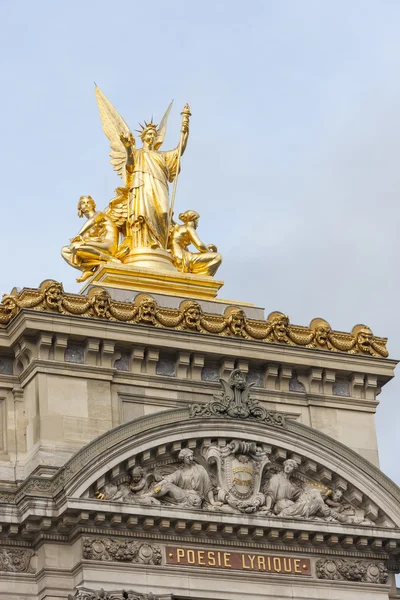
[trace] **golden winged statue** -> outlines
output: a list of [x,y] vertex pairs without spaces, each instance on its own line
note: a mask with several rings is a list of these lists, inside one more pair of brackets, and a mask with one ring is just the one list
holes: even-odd
[[[172,106],[172,101],[159,125],[151,121],[140,126],[139,135],[143,146],[138,148],[133,134],[126,122],[97,86],[95,92],[103,130],[109,140],[111,148],[111,164],[123,181],[123,186],[116,189],[116,195],[103,212],[96,212],[91,205],[90,210],[82,210],[81,203],[78,207],[78,216],[86,216],[88,221],[70,244],[62,249],[62,255],[69,264],[83,271],[80,281],[90,278],[100,266],[108,262],[117,262],[153,268],[165,268],[213,276],[222,259],[213,245],[205,245],[196,235],[178,235],[178,226],[171,220],[181,157],[186,149],[189,132],[190,107],[186,104],[183,110],[180,140],[177,147],[168,151],[160,151],[166,134],[167,122]],[[204,255],[199,261],[193,252],[190,261],[187,244],[193,242],[199,253]],[[174,182],[172,201],[170,205],[168,184]],[[115,244],[115,231],[119,242]]]

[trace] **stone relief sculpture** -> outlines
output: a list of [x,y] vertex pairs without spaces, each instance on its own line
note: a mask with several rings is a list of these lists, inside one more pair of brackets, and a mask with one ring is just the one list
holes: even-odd
[[131,480],[129,484],[123,483],[118,486],[111,484],[105,486],[104,491],[100,491],[97,496],[99,499],[145,505],[159,505],[162,498],[163,504],[175,505],[199,508],[206,502],[214,504],[213,490],[210,477],[205,467],[194,462],[194,455],[192,450],[184,447],[179,453],[178,458],[179,464],[168,474],[161,476],[159,472],[147,474],[140,466],[134,468],[131,475]]
[[372,521],[366,518],[363,509],[354,507],[343,499],[342,490],[330,490],[311,481],[303,481],[294,477],[299,466],[294,459],[286,459],[282,466],[271,462],[267,451],[254,441],[233,440],[224,445],[212,444],[204,447],[195,454],[190,448],[183,448],[179,453],[177,463],[156,467],[149,474],[138,465],[132,470],[129,482],[125,479],[121,484],[108,483],[95,495],[98,499],[146,506],[159,505],[172,508],[176,507],[234,514],[250,514],[260,517],[301,520],[313,520],[358,525],[374,525]]
[[167,503],[177,504],[195,508],[200,508],[207,499],[212,505],[214,501],[212,486],[209,475],[205,468],[201,465],[194,463],[194,458],[193,451],[188,448],[184,448],[179,453],[178,458],[181,463],[178,468],[154,485],[153,489],[148,494],[149,497],[156,499],[163,497]]
[[292,476],[298,465],[295,460],[289,459],[283,463],[283,472],[272,475],[268,482],[263,490],[266,497],[265,506],[260,509],[261,513],[267,516],[275,515],[281,518],[303,519],[339,522],[349,524],[373,525],[372,521],[366,519],[363,509],[357,510],[347,503],[342,504],[343,492],[339,490],[329,490],[311,485],[298,485],[292,481]]
[[266,497],[265,507],[263,509],[263,513],[267,515],[279,515],[281,512],[294,505],[296,499],[298,499],[301,494],[301,489],[293,484],[291,481],[291,477],[297,466],[296,460],[288,459],[284,463],[282,472],[272,475],[266,487],[265,493]]
[[78,587],[76,592],[74,595],[68,594],[68,600],[172,600],[172,594],[168,594],[157,596],[152,593],[144,594],[132,590],[110,591],[105,591],[103,588],[97,591],[84,587]]
[[265,515],[274,515],[285,518],[304,519],[320,518],[322,520],[336,520],[334,516],[334,512],[330,507],[326,505],[322,497],[319,489],[311,487],[302,488],[291,481],[292,475],[298,466],[295,460],[289,459],[283,463],[283,472],[272,475],[266,486],[265,491],[266,500],[265,505],[260,511]]
[[106,498],[111,501],[128,502],[144,505],[155,505],[159,504],[159,501],[149,493],[150,485],[153,480],[154,482],[154,475],[147,474],[139,465],[132,470],[129,483],[122,483],[118,486],[111,484],[105,486],[104,493],[100,492],[98,496],[102,499]]
[[[129,476],[123,475],[120,481],[106,483],[95,495],[100,499],[148,506],[157,505],[235,514],[251,514],[258,517],[303,520],[313,520],[358,525],[374,525],[372,521],[366,517],[363,508],[353,506],[345,500],[341,489],[331,489],[309,478],[306,471],[301,471],[301,457],[287,459],[281,464],[277,458],[270,457],[271,447],[254,441],[233,439],[209,442],[199,439],[194,450],[190,448],[181,448],[178,455],[162,461],[154,460],[146,465],[146,470],[139,464],[134,467]],[[286,426],[284,416],[267,410],[251,397],[251,384],[247,383],[244,374],[238,369],[234,369],[227,381],[220,379],[222,391],[215,394],[210,403],[190,405],[190,415],[194,418],[222,418],[258,420],[270,427],[282,428]]]

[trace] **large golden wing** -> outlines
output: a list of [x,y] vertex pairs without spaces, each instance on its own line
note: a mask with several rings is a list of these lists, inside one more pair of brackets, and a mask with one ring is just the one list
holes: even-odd
[[125,188],[119,188],[115,189],[116,197],[111,200],[106,208],[103,212],[114,222],[116,226],[120,231],[124,231],[125,226],[128,214],[128,203],[129,191]]
[[164,140],[166,132],[168,118],[173,104],[173,100],[172,100],[163,117],[157,130],[157,137],[155,138],[154,145],[154,149],[157,150],[160,148]]
[[121,135],[127,138],[133,137],[131,132],[127,124],[114,107],[96,85],[95,91],[97,103],[99,110],[103,130],[110,142],[111,150],[110,154],[112,167],[121,177],[126,184],[126,165],[127,155],[126,150],[120,138]]

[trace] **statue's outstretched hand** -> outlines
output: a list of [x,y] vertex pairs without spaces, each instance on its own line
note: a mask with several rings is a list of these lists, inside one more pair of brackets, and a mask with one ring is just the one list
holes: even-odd
[[121,142],[122,142],[126,149],[127,148],[131,148],[133,145],[134,147],[135,141],[133,136],[131,133],[128,138],[123,134],[121,134],[120,137]]
[[211,244],[207,246],[209,247],[208,248],[210,252],[217,252],[217,247],[215,245]]

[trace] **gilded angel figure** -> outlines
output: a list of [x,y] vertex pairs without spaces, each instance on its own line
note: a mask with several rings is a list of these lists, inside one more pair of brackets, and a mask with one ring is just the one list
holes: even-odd
[[190,110],[187,104],[182,113],[181,141],[175,149],[168,151],[159,151],[164,140],[168,117],[172,106],[171,102],[159,126],[152,122],[146,122],[139,132],[143,146],[137,149],[135,139],[129,127],[117,111],[97,86],[96,94],[103,130],[111,144],[111,163],[123,180],[128,193],[126,239],[122,249],[129,253],[130,248],[145,247],[166,249],[169,231],[169,194],[168,183],[173,182],[179,169],[180,157],[185,151],[188,139]]

